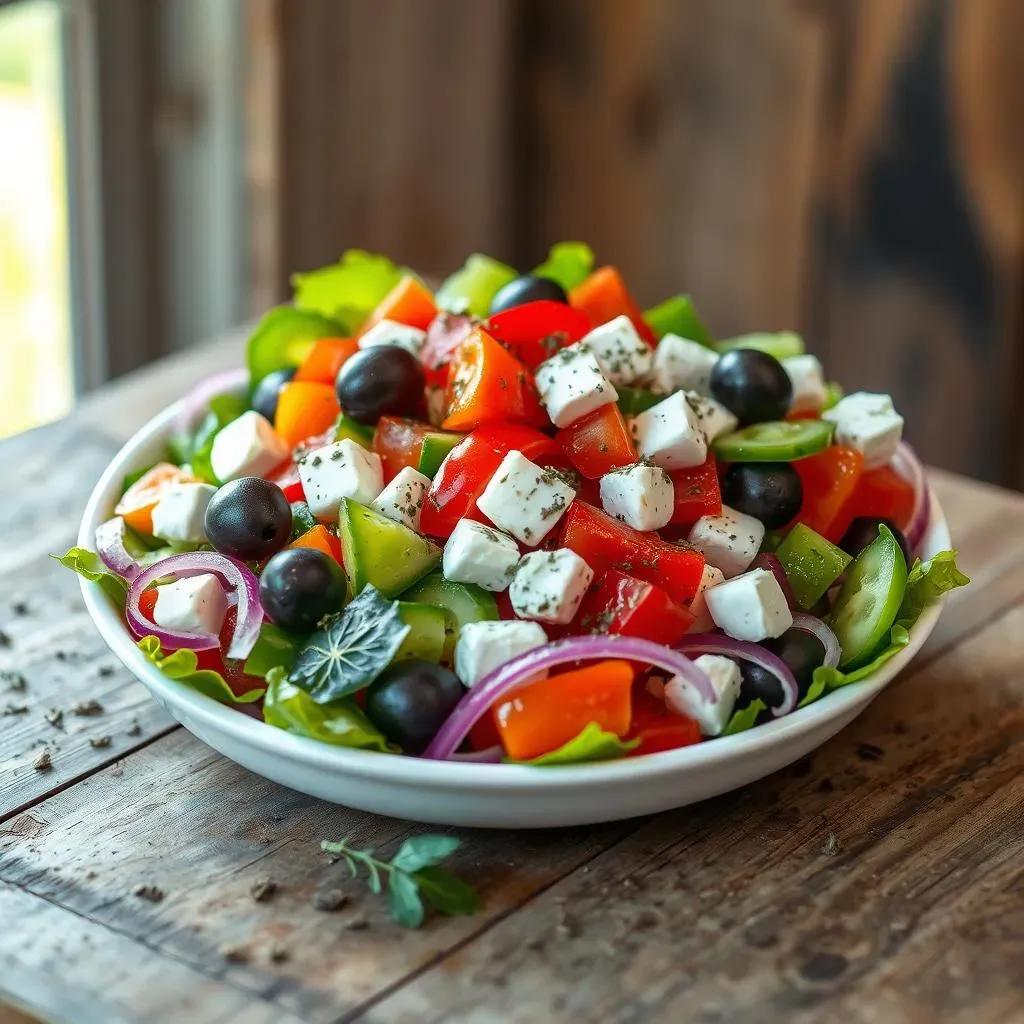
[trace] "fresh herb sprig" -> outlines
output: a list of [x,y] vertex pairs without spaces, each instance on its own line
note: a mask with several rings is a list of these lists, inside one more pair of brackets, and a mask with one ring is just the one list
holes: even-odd
[[481,902],[477,891],[439,864],[458,848],[460,840],[444,835],[425,835],[406,839],[390,862],[375,857],[375,848],[353,849],[348,838],[339,842],[323,841],[320,847],[327,853],[345,860],[353,877],[358,877],[361,870],[365,871],[371,892],[381,895],[386,877],[389,910],[393,918],[404,927],[417,928],[422,925],[425,915],[424,900],[439,912],[448,915],[471,915],[480,908]]

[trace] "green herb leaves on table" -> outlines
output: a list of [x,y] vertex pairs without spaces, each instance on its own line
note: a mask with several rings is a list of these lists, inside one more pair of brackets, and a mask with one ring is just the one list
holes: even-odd
[[424,901],[445,915],[471,915],[480,908],[481,900],[475,890],[439,864],[458,848],[460,840],[444,835],[425,835],[406,839],[390,862],[377,859],[373,848],[358,850],[351,848],[348,839],[337,842],[323,841],[321,847],[325,852],[345,860],[354,878],[365,872],[371,893],[382,894],[386,879],[389,910],[393,918],[404,927],[419,928],[425,917]]

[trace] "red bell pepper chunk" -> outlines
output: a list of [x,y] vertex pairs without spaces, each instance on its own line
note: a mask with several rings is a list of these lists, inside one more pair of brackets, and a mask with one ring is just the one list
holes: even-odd
[[618,269],[606,265],[593,272],[579,285],[569,293],[570,305],[584,313],[594,326],[599,326],[623,314],[627,315],[633,323],[640,337],[653,346],[657,340],[653,331],[643,318],[640,308],[628,291]]
[[383,466],[385,482],[391,481],[403,467],[417,468],[419,464],[423,441],[426,434],[431,432],[435,429],[429,424],[415,420],[398,417],[384,416],[379,420],[373,439],[373,449],[381,458]]
[[306,499],[296,463],[292,461],[288,461],[275,473],[267,478],[282,489],[289,503],[305,501]]
[[555,439],[560,444],[568,459],[583,476],[589,479],[597,479],[612,470],[633,464],[637,461],[637,454],[626,423],[618,406],[613,403],[606,405],[583,417],[558,432]]
[[632,724],[626,740],[640,739],[640,744],[627,756],[636,756],[684,747],[700,742],[701,735],[699,726],[695,720],[669,711],[664,702],[644,690],[634,686],[632,712]]
[[540,427],[548,425],[549,420],[540,402],[532,375],[523,364],[516,359],[482,328],[477,327],[461,345],[449,363],[448,380],[445,397],[447,414],[442,426],[447,430],[468,431],[487,423],[507,422],[528,424]]
[[705,559],[699,552],[670,543],[653,534],[635,530],[577,498],[564,516],[561,529],[561,545],[570,548],[583,558],[595,573],[614,568],[662,588],[674,602],[687,608],[696,593],[702,576]]
[[851,496],[839,513],[832,530],[842,536],[856,517],[878,517],[890,520],[901,529],[905,529],[913,512],[914,502],[914,487],[889,466],[883,466],[862,473]]
[[714,455],[709,454],[705,463],[699,466],[674,471],[670,473],[674,488],[674,510],[670,522],[677,525],[692,524],[705,515],[720,515],[722,510],[722,504],[717,465]]
[[686,609],[672,601],[664,590],[653,584],[611,568],[603,571],[588,590],[574,619],[572,633],[610,634],[637,637],[668,645],[674,644],[684,636],[694,621],[694,616]]
[[553,439],[530,427],[509,423],[486,425],[475,430],[453,448],[436,473],[421,512],[421,531],[432,536],[447,538],[461,517],[483,522],[488,522],[475,503],[508,451],[518,450],[528,459],[540,465],[548,465],[562,458],[562,451]]
[[585,314],[564,303],[548,300],[539,300],[510,308],[491,317],[488,324],[488,332],[531,371],[563,348],[578,341],[591,330],[591,323]]
[[838,446],[831,446],[816,454],[793,462],[792,466],[800,477],[803,489],[803,500],[800,512],[796,519],[834,543],[838,543],[849,524],[841,522],[840,515],[844,506],[854,493],[863,471],[863,458],[857,450]]

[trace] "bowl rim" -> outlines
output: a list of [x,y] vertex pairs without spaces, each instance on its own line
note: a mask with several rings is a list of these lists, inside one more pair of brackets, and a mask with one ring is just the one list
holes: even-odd
[[[327,772],[413,786],[498,791],[530,790],[538,786],[573,789],[582,782],[626,784],[693,769],[704,770],[745,757],[754,757],[863,708],[913,659],[933,629],[944,605],[944,598],[926,610],[912,630],[909,644],[869,678],[834,691],[807,707],[748,731],[681,748],[618,760],[539,768],[535,766],[428,760],[332,745],[286,732],[180,685],[165,677],[138,649],[129,631],[99,585],[79,577],[86,607],[101,636],[120,661],[169,709],[181,708],[192,720],[266,754]],[[118,451],[97,482],[85,507],[76,543],[92,550],[95,528],[112,514],[124,475],[146,462],[143,454],[168,438],[185,402],[178,401],[161,411],[138,430]],[[930,554],[951,546],[947,522],[937,499],[931,491],[931,517],[926,534],[926,549]]]

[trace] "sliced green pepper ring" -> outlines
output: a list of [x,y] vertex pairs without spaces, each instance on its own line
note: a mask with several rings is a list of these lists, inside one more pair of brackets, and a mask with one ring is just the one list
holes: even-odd
[[834,427],[832,423],[821,420],[797,420],[793,421],[778,421],[755,424],[716,439],[712,446],[715,456],[729,462],[785,462],[794,461],[818,453],[830,444]]

